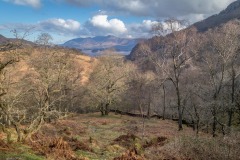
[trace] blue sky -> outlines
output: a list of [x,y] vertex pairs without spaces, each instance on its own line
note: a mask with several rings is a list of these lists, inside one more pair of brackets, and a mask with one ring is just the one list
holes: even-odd
[[151,36],[150,31],[152,24],[156,23],[156,20],[162,20],[168,17],[175,17],[188,20],[192,23],[203,19],[211,15],[219,12],[225,8],[235,0],[0,0],[0,34],[9,37],[13,36],[9,30],[16,29],[20,32],[31,28],[30,32],[32,33],[27,39],[34,41],[37,37],[39,33],[46,32],[52,35],[54,43],[62,43],[73,38],[106,35],[113,35],[121,37],[143,37],[145,38]]

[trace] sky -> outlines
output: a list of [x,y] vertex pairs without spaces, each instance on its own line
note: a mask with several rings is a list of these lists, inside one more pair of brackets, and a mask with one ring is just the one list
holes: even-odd
[[9,38],[14,36],[11,30],[16,29],[20,35],[27,31],[29,33],[26,39],[28,40],[35,41],[40,33],[49,33],[53,38],[53,43],[60,44],[74,38],[100,36],[112,35],[127,38],[149,38],[151,35],[150,31],[153,24],[173,16],[174,18],[189,20],[190,24],[204,19],[211,15],[219,13],[235,0],[0,0],[0,34]]

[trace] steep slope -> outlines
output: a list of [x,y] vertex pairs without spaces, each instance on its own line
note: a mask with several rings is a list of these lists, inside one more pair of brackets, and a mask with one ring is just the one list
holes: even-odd
[[0,45],[7,45],[9,43],[14,44],[18,44],[18,45],[20,44],[25,47],[34,46],[35,46],[37,45],[33,42],[27,40],[21,39],[11,38],[7,38],[0,34]]
[[140,39],[135,39],[119,38],[114,36],[110,36],[110,35],[108,36],[99,36],[91,38],[92,37],[85,38],[81,38],[73,39],[64,43],[62,46],[79,49],[91,55],[96,55],[98,51],[101,51],[107,49],[115,49],[116,51],[128,54],[137,43],[139,40]]
[[[231,21],[239,20],[240,18],[240,0],[237,0],[229,5],[226,9],[220,12],[219,14],[215,15],[212,16],[202,21],[198,22],[194,24],[185,30],[189,30],[195,27],[199,33],[203,33],[208,30],[211,29],[213,29],[220,26],[225,24]],[[171,35],[168,35],[164,37],[154,37],[143,42],[137,44],[133,49],[128,57],[128,58],[132,60],[136,60],[141,61],[141,59],[154,52],[166,42]]]
[[[29,77],[29,75],[35,75],[36,73],[34,68],[35,67],[31,65],[36,62],[41,61],[38,57],[42,57],[45,53],[42,49],[41,47],[34,47],[25,45],[18,49],[19,54],[21,54],[21,58],[19,62],[17,62],[13,65],[10,65],[8,68],[9,74],[13,81],[15,82],[19,82],[23,80],[23,78]],[[60,54],[65,54],[69,55],[70,61],[72,65],[71,72],[75,71],[79,73],[79,77],[78,81],[76,81],[78,85],[83,85],[88,82],[90,74],[91,74],[94,63],[97,61],[95,58],[88,56],[84,55],[78,51],[59,47],[55,47],[51,48],[48,48],[48,52],[49,54],[52,50]],[[3,52],[1,52],[1,61],[4,61],[7,56],[10,53],[7,51]]]
[[1,35],[0,36],[0,44],[6,43],[8,40],[7,38]]
[[205,31],[211,28],[213,28],[220,25],[228,22],[234,19],[240,19],[240,0],[237,0],[229,5],[226,9],[222,11],[218,14],[211,16],[208,18],[202,21],[198,22],[192,25],[195,26],[198,30],[199,31]]

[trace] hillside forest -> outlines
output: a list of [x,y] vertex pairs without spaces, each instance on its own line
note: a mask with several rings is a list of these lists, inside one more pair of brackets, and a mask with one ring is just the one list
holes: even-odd
[[239,159],[240,106],[240,24],[239,20],[234,20],[200,33],[193,25],[182,30],[183,21],[174,19],[166,19],[167,29],[159,23],[152,28],[154,36],[150,39],[138,43],[127,57],[117,54],[113,49],[103,51],[101,55],[96,57],[90,57],[77,50],[51,45],[52,36],[47,33],[40,34],[34,44],[23,39],[29,33],[13,31],[16,38],[1,43],[0,52],[0,159],[9,159],[14,156],[20,159],[114,159],[118,160],[165,159]]

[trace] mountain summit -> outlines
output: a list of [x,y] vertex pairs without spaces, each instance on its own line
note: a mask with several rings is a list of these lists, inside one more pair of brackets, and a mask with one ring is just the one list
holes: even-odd
[[194,24],[192,25],[194,26],[201,32],[206,31],[211,28],[214,28],[218,26],[234,19],[240,19],[240,0],[237,0],[229,5],[226,9],[222,11],[218,14],[211,16],[210,17],[206,19],[201,21]]

